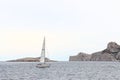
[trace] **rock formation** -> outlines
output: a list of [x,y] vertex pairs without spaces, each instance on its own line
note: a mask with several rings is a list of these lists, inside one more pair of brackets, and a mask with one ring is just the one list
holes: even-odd
[[80,54],[79,54],[75,56],[70,56],[69,60],[72,61],[115,61],[120,60],[120,45],[116,44],[118,43],[113,42],[109,42],[106,49],[102,50],[103,51],[96,52],[90,55],[88,56],[90,57],[85,56],[87,55],[89,54],[84,54],[84,57],[83,55],[82,57],[83,53],[82,55]]
[[120,60],[120,52],[116,55],[116,59],[119,60]]
[[84,53],[80,52],[78,55],[74,56],[70,56],[69,61],[89,61],[91,56],[91,55]]
[[90,61],[115,61],[117,59],[113,58],[115,57],[110,54],[111,53],[103,52],[95,52],[97,53],[93,53],[91,56]]
[[[26,58],[22,58],[14,60],[9,60],[6,62],[39,62],[40,57],[32,58],[33,57],[28,57]],[[44,60],[47,62],[56,62],[53,60],[51,60],[47,58]]]

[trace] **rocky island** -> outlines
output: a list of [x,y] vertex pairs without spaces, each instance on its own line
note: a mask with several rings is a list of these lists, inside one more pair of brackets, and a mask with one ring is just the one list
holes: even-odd
[[[39,62],[40,58],[41,57],[32,58],[34,57],[25,57],[27,58],[22,58],[14,60],[9,60],[6,62]],[[49,58],[45,58],[45,61],[48,62],[55,62],[55,60],[50,60]]]
[[77,55],[75,56],[71,56],[69,57],[69,61],[119,61],[120,59],[120,45],[119,45],[115,42],[109,42],[106,49],[105,49],[101,51],[96,52],[91,54],[88,54],[81,52]]

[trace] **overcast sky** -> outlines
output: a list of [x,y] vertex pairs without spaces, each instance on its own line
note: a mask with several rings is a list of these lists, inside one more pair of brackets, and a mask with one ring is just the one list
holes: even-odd
[[113,41],[118,42],[116,43],[120,44],[120,1],[118,0],[0,0],[0,61],[25,57],[36,57],[40,56],[41,48],[44,35],[46,36],[46,40],[47,52],[49,58],[57,60],[68,60],[70,55],[76,55],[80,52],[84,52],[90,54],[97,51],[102,50],[106,48],[108,42]]

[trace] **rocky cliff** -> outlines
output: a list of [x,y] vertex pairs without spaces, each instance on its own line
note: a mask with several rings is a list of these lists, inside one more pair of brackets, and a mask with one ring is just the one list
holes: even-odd
[[98,52],[92,53],[91,56],[90,54],[88,58],[88,54],[79,54],[75,56],[70,56],[69,61],[116,61],[120,60],[120,45],[116,44],[118,43],[113,42],[109,42],[106,49],[103,50]]
[[91,57],[91,55],[84,53],[80,52],[78,55],[74,56],[70,56],[69,61],[89,61]]

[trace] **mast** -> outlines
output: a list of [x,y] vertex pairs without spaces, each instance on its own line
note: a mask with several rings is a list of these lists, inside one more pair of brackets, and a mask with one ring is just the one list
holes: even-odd
[[45,36],[44,38],[42,48],[41,52],[41,56],[40,61],[41,63],[45,63]]

